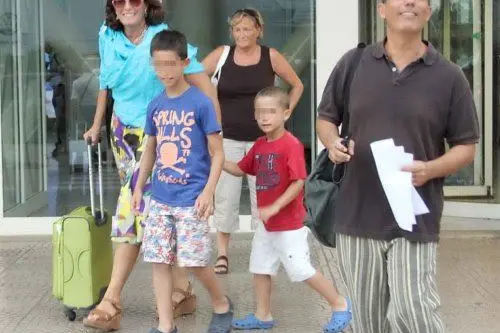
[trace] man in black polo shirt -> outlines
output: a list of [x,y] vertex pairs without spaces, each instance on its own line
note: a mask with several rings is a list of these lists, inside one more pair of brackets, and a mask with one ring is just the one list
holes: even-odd
[[[342,146],[338,128],[342,121],[342,93],[347,69],[355,50],[348,51],[339,62],[330,76],[319,107],[317,129],[320,140],[330,150],[330,158],[335,162],[347,162],[346,174],[339,194],[335,219],[340,267],[353,303],[354,331],[358,333],[384,333],[388,332],[411,333],[425,333],[444,332],[444,326],[439,313],[440,302],[436,286],[436,253],[443,203],[443,178],[472,163],[479,136],[478,121],[469,85],[460,68],[442,57],[430,43],[421,40],[422,32],[431,15],[429,0],[385,0],[378,3],[378,12],[387,24],[387,35],[384,42],[366,47],[352,82],[349,107],[350,117],[349,132],[352,137],[348,150]],[[412,173],[413,184],[431,212],[417,217],[412,232],[402,230],[397,224],[379,179],[370,143],[391,137],[397,146],[404,146],[406,152],[414,154],[414,162],[403,170]],[[445,141],[451,146],[445,151]]]

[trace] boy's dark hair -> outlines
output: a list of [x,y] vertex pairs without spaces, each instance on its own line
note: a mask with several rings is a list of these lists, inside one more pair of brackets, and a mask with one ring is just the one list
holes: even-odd
[[184,34],[178,31],[172,30],[162,30],[155,35],[151,43],[150,52],[152,56],[155,51],[174,51],[183,61],[188,57],[187,50],[187,40]]
[[272,97],[276,98],[279,105],[281,107],[284,109],[289,109],[290,107],[290,100],[289,96],[287,92],[280,88],[275,86],[270,86],[272,87],[267,87],[258,92],[258,93],[255,98],[255,100],[256,100],[261,97]]

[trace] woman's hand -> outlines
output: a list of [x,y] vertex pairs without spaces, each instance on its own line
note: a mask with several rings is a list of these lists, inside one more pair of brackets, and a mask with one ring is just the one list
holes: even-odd
[[92,126],[88,131],[83,134],[83,137],[86,142],[87,142],[90,140],[92,144],[96,144],[99,140],[100,136],[100,128],[96,126]]

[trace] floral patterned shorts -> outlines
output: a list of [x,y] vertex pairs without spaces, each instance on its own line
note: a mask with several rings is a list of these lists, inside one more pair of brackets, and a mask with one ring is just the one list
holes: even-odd
[[176,264],[181,267],[207,267],[210,260],[211,252],[211,241],[209,233],[210,229],[208,222],[199,220],[196,216],[196,211],[194,207],[172,207],[166,204],[160,203],[151,198],[149,214],[146,219],[142,249],[144,256],[144,261],[154,263],[162,263],[171,265]]

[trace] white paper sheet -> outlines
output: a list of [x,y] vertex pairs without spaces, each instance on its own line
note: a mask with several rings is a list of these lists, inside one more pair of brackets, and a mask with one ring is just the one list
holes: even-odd
[[392,211],[398,224],[403,230],[412,231],[413,227],[416,223],[415,215],[421,215],[429,212],[428,208],[412,184],[412,178],[411,173],[402,171],[403,166],[411,164],[413,160],[413,155],[405,152],[403,146],[395,146],[393,139],[387,139],[371,143],[371,148],[374,158],[380,180]]

